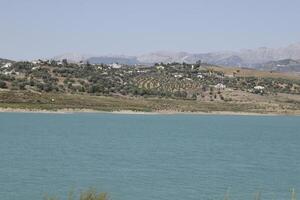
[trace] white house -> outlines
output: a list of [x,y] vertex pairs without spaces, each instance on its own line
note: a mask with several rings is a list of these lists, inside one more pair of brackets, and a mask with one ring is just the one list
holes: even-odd
[[226,87],[224,84],[220,83],[219,83],[213,87],[217,88],[215,89],[225,89]]
[[138,70],[137,73],[147,73],[149,71],[145,70]]
[[197,78],[203,78],[203,75],[201,74],[197,74]]
[[32,67],[32,71],[35,70],[41,69],[40,68],[40,66],[34,66],[36,67]]
[[16,74],[14,75],[19,75],[19,72],[15,72],[14,70],[10,71],[6,71],[2,72],[2,74],[9,75]]
[[165,67],[163,66],[156,66],[156,69],[160,70],[164,70]]
[[1,68],[8,68],[12,66],[12,63],[8,63],[4,64]]
[[174,74],[174,77],[177,78],[182,78],[184,76],[180,74]]
[[225,77],[232,78],[234,78],[234,75],[232,74],[228,74],[226,75],[225,76]]
[[117,69],[122,67],[123,66],[117,63],[113,63],[113,64],[108,65],[113,68]]
[[255,86],[254,89],[257,90],[264,90],[266,88],[262,86]]
[[57,65],[63,65],[63,62],[60,60],[58,60],[57,63]]
[[30,62],[33,64],[41,64],[42,62],[42,60],[34,60]]

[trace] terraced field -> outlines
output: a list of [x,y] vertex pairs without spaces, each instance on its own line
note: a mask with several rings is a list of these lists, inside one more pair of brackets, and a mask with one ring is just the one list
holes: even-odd
[[191,79],[185,79],[187,78],[180,79],[172,77],[169,77],[149,76],[147,77],[139,77],[135,78],[135,84],[140,88],[142,88],[148,90],[153,90],[169,92],[182,91],[180,90],[191,91],[196,91],[201,89],[202,85],[199,81],[195,81]]

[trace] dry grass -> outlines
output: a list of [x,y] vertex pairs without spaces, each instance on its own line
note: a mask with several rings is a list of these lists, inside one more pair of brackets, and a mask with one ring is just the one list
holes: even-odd
[[[109,198],[107,193],[101,192],[97,192],[95,189],[91,188],[87,190],[80,193],[80,195],[79,200],[108,200]],[[58,200],[60,199],[55,196],[50,196],[46,195],[44,198],[44,200]],[[69,192],[67,200],[75,200],[73,192]]]
[[300,114],[300,95],[290,95],[286,94],[270,95],[263,96],[239,91],[227,91],[224,93],[225,101],[216,100],[212,101],[208,100],[184,100],[174,99],[131,97],[114,96],[114,97],[82,95],[74,94],[46,93],[33,93],[29,91],[0,91],[0,107],[3,108],[17,109],[34,110],[41,110],[56,111],[65,109],[105,111],[121,111],[125,110],[143,112],[203,112],[207,113],[214,112],[238,112],[272,114]]
[[294,73],[277,72],[267,71],[261,71],[253,69],[243,68],[231,67],[233,68],[214,67],[210,67],[207,69],[211,69],[215,71],[222,72],[226,75],[232,75],[235,73],[237,77],[251,77],[270,78],[279,78],[293,80],[300,80],[300,74]]

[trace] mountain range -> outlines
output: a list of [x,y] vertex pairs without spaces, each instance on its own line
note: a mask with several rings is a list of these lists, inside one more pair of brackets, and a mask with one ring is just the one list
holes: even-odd
[[[61,60],[65,59],[72,63],[87,62],[94,64],[109,64],[116,63],[130,65],[152,65],[155,63],[170,63],[174,62],[183,63],[195,63],[200,60],[204,63],[212,64],[227,67],[242,67],[253,68],[262,70],[275,71],[296,72],[300,72],[300,43],[296,43],[280,48],[271,48],[263,47],[255,49],[246,49],[238,51],[225,51],[221,52],[199,53],[175,52],[162,51],[154,52],[136,56],[116,55],[100,55],[102,56],[74,53],[68,53],[51,58],[54,60]],[[8,62],[14,62],[6,59],[0,59],[0,66]]]
[[255,68],[263,66],[266,63],[273,61],[277,61],[289,59],[296,60],[300,60],[300,43],[295,43],[285,47],[277,48],[272,48],[262,47],[255,49],[245,49],[238,51],[228,51],[220,52],[200,53],[176,52],[160,51],[136,56],[114,55],[102,56],[75,54],[66,54],[59,56],[57,56],[53,59],[58,60],[66,59],[70,62],[77,62],[82,61],[89,62],[93,64],[101,64],[99,63],[107,64],[116,63],[133,65],[134,64],[152,64],[161,62],[166,63],[177,62],[194,63],[200,60],[207,63],[214,64],[222,66],[241,67],[246,67]]

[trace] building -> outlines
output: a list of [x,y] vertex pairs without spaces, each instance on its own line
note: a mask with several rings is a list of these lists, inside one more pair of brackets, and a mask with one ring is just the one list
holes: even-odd
[[181,74],[174,74],[174,77],[177,78],[182,78],[184,76]]
[[203,78],[203,75],[202,74],[197,74],[197,78],[201,78],[199,79]]
[[261,86],[255,86],[254,89],[256,90],[260,90],[261,91],[265,89],[265,87]]
[[113,68],[117,69],[122,67],[122,65],[117,63],[113,63],[113,64],[108,65]]
[[8,63],[4,64],[1,68],[8,68],[12,66],[12,63]]
[[156,66],[156,69],[160,70],[164,70],[165,67],[163,66]]
[[215,89],[225,89],[226,87],[224,84],[220,83],[219,83],[213,87],[217,88]]

